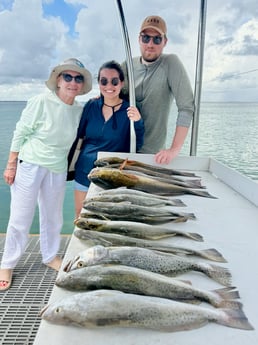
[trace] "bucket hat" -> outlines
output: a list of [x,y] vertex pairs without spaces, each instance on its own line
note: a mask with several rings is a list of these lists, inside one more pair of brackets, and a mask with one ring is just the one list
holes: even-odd
[[90,72],[85,68],[82,62],[75,58],[69,58],[53,68],[50,74],[49,79],[45,82],[47,87],[52,91],[56,90],[57,86],[57,78],[62,72],[70,70],[70,71],[74,71],[80,73],[84,78],[84,82],[83,87],[80,93],[80,95],[82,95],[88,93],[92,88],[92,76]]

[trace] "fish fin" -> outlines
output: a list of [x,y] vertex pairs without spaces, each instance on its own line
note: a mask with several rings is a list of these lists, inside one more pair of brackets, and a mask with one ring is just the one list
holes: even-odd
[[254,330],[254,328],[250,323],[247,318],[242,309],[221,309],[223,312],[222,316],[220,317],[216,320],[219,324],[230,327],[235,328],[246,330]]
[[219,251],[214,248],[209,248],[211,249],[200,250],[199,253],[200,256],[206,259],[219,262],[227,262],[227,261],[222,255]]
[[191,299],[185,298],[177,298],[179,299],[174,299],[178,302],[186,303],[196,305],[200,305],[202,301],[196,298],[197,299],[193,298]]
[[123,170],[128,161],[128,158],[126,158],[121,164],[119,167],[119,170]]
[[228,268],[218,266],[214,265],[209,265],[202,270],[202,272],[215,281],[225,286],[231,286],[232,275],[231,274]]
[[[184,280],[178,279],[179,281],[185,283],[183,284],[187,284],[191,286],[192,286],[192,282],[189,280]],[[175,277],[175,279],[176,279],[176,278]]]

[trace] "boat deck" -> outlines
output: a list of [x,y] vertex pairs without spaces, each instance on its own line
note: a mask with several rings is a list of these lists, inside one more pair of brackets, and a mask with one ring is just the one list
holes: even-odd
[[[18,264],[14,274],[12,287],[8,290],[0,293],[0,341],[1,345],[33,345],[41,320],[39,316],[39,313],[43,306],[47,303],[52,292],[57,273],[51,269],[42,264],[39,246],[39,235],[31,235],[25,253]],[[59,255],[63,256],[69,243],[71,236],[62,236]],[[5,235],[0,235],[0,258],[2,257],[4,245]]]
[[[86,329],[73,326],[66,326],[58,325],[42,320],[34,345],[45,345],[46,334],[49,340],[47,345],[80,345],[84,342],[93,345],[133,345],[155,345],[159,344],[174,345],[183,345],[187,344],[196,345],[207,343],[214,345],[226,344],[231,345],[258,345],[258,317],[256,304],[258,279],[257,271],[258,253],[257,249],[258,239],[257,225],[258,221],[258,184],[215,160],[203,157],[178,157],[170,164],[170,168],[194,171],[201,178],[209,193],[218,198],[214,199],[186,195],[180,196],[187,206],[183,211],[195,213],[197,220],[181,223],[165,223],[171,228],[200,233],[204,238],[204,242],[194,242],[190,240],[175,238],[163,240],[177,244],[200,249],[215,248],[229,261],[222,265],[228,268],[232,275],[232,285],[238,287],[244,311],[250,322],[255,329],[251,331],[247,331],[223,326],[212,323],[198,329],[179,332],[162,332],[132,328],[127,329],[115,327],[108,328]],[[190,272],[179,277],[191,281],[194,286],[210,290],[223,287],[203,275]],[[64,259],[64,264],[91,244],[85,241],[80,241],[73,234]],[[69,296],[75,293],[55,286],[50,298],[50,303]],[[153,155],[121,154],[116,155],[124,158],[135,159],[153,165]],[[91,184],[88,196],[94,195],[101,189]],[[99,157],[115,155],[112,153],[100,153]],[[58,274],[65,274],[61,270]]]

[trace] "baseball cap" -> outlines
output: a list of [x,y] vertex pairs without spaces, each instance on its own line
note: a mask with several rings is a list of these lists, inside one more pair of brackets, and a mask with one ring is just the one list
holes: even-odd
[[153,29],[157,31],[162,35],[166,35],[167,33],[167,29],[165,21],[159,16],[153,15],[154,16],[149,16],[145,18],[141,26],[140,32],[141,32],[147,29]]

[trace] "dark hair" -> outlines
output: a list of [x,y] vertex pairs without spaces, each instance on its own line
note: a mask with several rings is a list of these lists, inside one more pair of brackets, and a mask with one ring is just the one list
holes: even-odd
[[[123,70],[120,64],[114,60],[112,60],[107,62],[106,62],[99,68],[97,80],[99,83],[100,79],[100,72],[104,69],[113,69],[117,71],[119,76],[120,81],[123,82],[125,78]],[[119,97],[124,100],[129,101],[129,100],[128,96],[124,94],[122,90],[121,90],[119,94]],[[101,96],[102,97],[103,97],[102,93]]]
[[113,69],[117,71],[118,72],[120,81],[122,81],[123,82],[125,78],[124,75],[124,73],[120,64],[114,60],[110,60],[112,61],[105,62],[99,69],[98,75],[97,79],[99,83],[100,77],[100,72],[104,69]]

